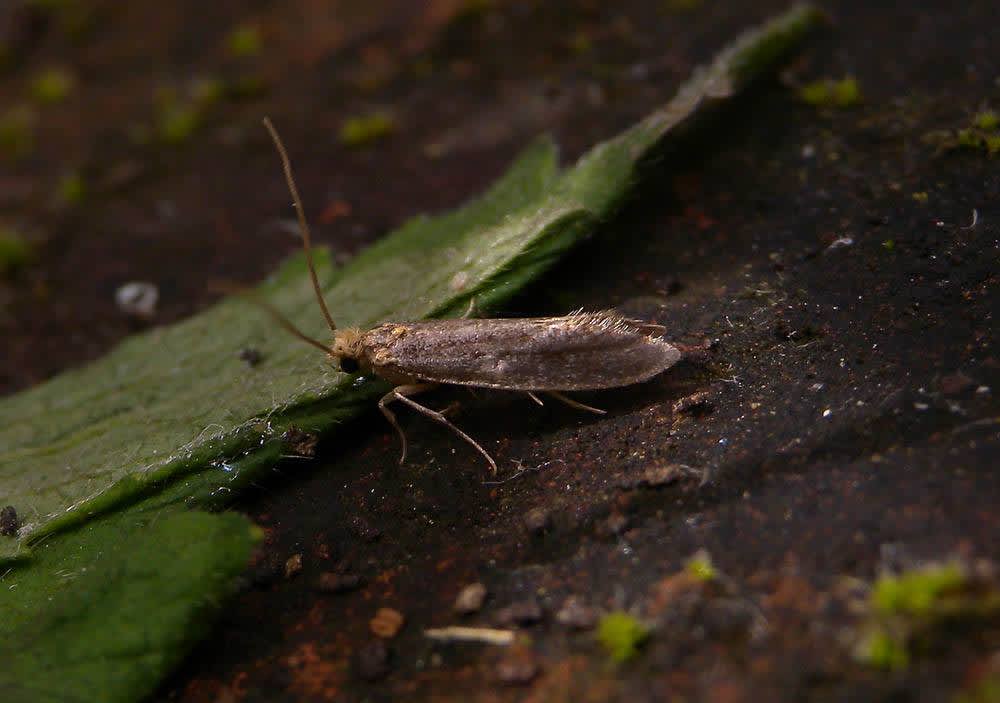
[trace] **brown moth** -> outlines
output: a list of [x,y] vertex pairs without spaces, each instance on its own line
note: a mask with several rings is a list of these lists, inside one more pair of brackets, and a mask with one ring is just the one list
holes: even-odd
[[298,217],[308,268],[316,297],[333,337],[329,345],[306,335],[268,304],[259,301],[286,330],[335,359],[343,372],[374,374],[396,386],[377,403],[382,413],[399,434],[402,444],[401,465],[406,459],[406,437],[388,404],[399,401],[449,428],[481,453],[495,474],[497,464],[484,448],[441,414],[414,401],[412,396],[443,384],[521,391],[540,404],[536,393],[545,393],[571,406],[601,414],[605,413],[567,397],[561,392],[614,388],[646,381],[674,365],[681,358],[681,350],[654,334],[662,327],[626,318],[609,311],[591,313],[577,312],[561,317],[512,319],[439,319],[383,323],[367,331],[356,328],[338,329],[323,298],[311,255],[311,236],[284,145],[269,119],[263,121],[275,142]]

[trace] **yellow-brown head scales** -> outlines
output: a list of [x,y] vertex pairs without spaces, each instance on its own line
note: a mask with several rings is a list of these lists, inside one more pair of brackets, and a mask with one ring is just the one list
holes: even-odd
[[347,373],[355,373],[360,370],[370,371],[369,365],[363,351],[362,341],[364,334],[360,328],[348,328],[335,330],[328,354],[339,362],[340,368]]

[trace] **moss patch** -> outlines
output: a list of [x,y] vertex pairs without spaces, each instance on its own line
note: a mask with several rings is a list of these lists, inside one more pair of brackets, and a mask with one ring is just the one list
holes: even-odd
[[910,657],[905,644],[881,629],[875,629],[862,639],[857,648],[855,654],[858,659],[871,667],[887,671],[900,670],[906,669],[909,665]]
[[841,79],[832,79],[828,78],[814,81],[803,86],[799,89],[799,98],[804,102],[815,107],[830,108],[846,108],[856,106],[862,102],[862,92],[858,80],[850,75]]
[[86,196],[86,186],[83,177],[79,171],[74,171],[64,175],[59,182],[57,187],[56,196],[59,202],[64,205],[78,205],[82,203]]
[[700,550],[686,562],[685,567],[686,572],[700,582],[710,582],[715,580],[718,576],[718,572],[712,561],[710,554],[704,550]]
[[75,77],[66,69],[53,67],[45,70],[36,75],[31,84],[31,96],[37,102],[45,104],[55,104],[63,101],[72,93],[75,87]]
[[976,114],[972,121],[973,126],[977,129],[984,131],[992,131],[997,129],[1000,124],[1000,117],[994,110],[985,110]]
[[257,56],[261,51],[263,43],[260,28],[254,25],[243,25],[235,28],[231,31],[226,40],[226,49],[228,54],[235,58],[241,58]]
[[1000,675],[994,674],[985,677],[969,688],[956,694],[953,699],[953,703],[1000,703]]
[[880,669],[904,669],[913,657],[930,648],[936,640],[950,635],[956,625],[976,627],[994,621],[1000,612],[1000,594],[992,569],[978,569],[959,561],[927,565],[897,574],[881,575],[873,585],[869,600],[869,614],[855,653],[858,659]]
[[953,130],[949,129],[935,130],[924,135],[923,140],[927,143],[935,146],[941,151],[948,151],[956,149],[961,149],[986,152],[990,157],[1000,152],[1000,116],[994,110],[982,110],[974,115],[967,126]]
[[359,146],[371,143],[383,138],[394,132],[396,128],[396,120],[387,113],[380,112],[365,116],[360,116],[347,119],[340,128],[339,138],[342,143],[349,146]]
[[872,590],[872,604],[877,612],[886,615],[909,615],[922,617],[933,613],[935,608],[945,598],[963,588],[967,580],[964,570],[957,564],[931,565],[931,566],[897,575],[887,575],[879,577]]
[[157,135],[162,142],[169,144],[179,144],[188,140],[198,129],[202,122],[201,112],[195,105],[186,104],[182,105],[172,105],[165,108],[160,112],[157,129]]
[[30,261],[34,253],[33,247],[15,230],[0,226],[0,275],[6,275],[21,268]]
[[617,611],[605,615],[598,624],[597,638],[613,661],[620,663],[626,662],[635,656],[644,642],[648,639],[650,634],[649,630],[643,623],[633,616],[625,612]]

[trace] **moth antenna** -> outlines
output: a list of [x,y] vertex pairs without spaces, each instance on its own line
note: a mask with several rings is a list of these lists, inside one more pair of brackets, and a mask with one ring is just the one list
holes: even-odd
[[237,286],[220,283],[214,283],[208,288],[227,294],[239,295],[268,313],[281,327],[294,336],[307,343],[320,349],[326,354],[330,354],[330,348],[322,342],[304,333],[279,310],[259,296],[255,291]]
[[318,340],[309,336],[300,330],[287,318],[278,310],[268,303],[254,296],[251,295],[247,298],[266,311],[281,327],[294,336],[307,343],[321,350],[326,354],[330,354],[330,347]]
[[336,331],[336,325],[326,304],[319,284],[311,252],[311,232],[305,216],[301,199],[293,176],[289,157],[281,139],[276,129],[269,118],[265,117],[263,121],[265,126],[268,130],[281,159],[286,182],[292,196],[298,219],[303,242],[303,246],[312,283],[317,300],[331,332]]

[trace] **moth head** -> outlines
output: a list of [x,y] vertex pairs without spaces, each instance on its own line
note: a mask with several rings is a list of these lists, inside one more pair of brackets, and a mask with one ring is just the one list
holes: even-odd
[[355,373],[361,370],[362,346],[363,332],[357,328],[336,329],[328,354],[338,360],[341,370],[347,373]]

